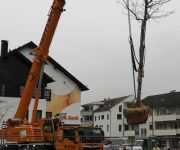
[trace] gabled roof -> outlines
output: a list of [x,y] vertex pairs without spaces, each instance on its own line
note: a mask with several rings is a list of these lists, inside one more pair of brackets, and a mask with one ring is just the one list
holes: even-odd
[[[7,53],[7,57],[4,59],[8,59],[8,56],[14,55],[13,56],[17,57],[17,59],[22,60],[20,61],[25,62],[23,63],[27,65],[26,66],[30,68],[32,64],[32,62],[23,55],[17,51],[16,50],[10,51]],[[48,83],[54,82],[54,80],[49,76],[45,73],[43,73],[43,77],[46,81]],[[5,58],[0,58],[0,62],[1,61]],[[8,76],[4,77],[7,78],[7,77]]]
[[122,96],[124,97],[120,97],[111,99],[103,100],[104,104],[104,105],[101,106],[94,111],[95,112],[97,112],[108,111],[116,105],[123,101],[130,96]]
[[92,105],[104,105],[104,102],[103,101],[100,101],[96,102],[92,102],[81,105],[82,107]]
[[[78,85],[82,92],[83,91],[89,90],[88,88],[77,79],[64,68],[52,58],[53,57],[48,56],[49,63],[50,61],[54,66],[54,67],[58,69],[62,72],[73,81]],[[37,45],[33,42],[31,41],[27,43],[22,46],[21,46],[16,49],[15,48],[12,52],[11,50],[11,53],[19,52],[18,51],[26,47],[32,48],[33,49],[37,47]],[[19,53],[22,55],[20,52]]]
[[171,106],[180,105],[180,92],[171,92],[169,93],[162,94],[158,95],[155,95],[149,96],[143,99],[143,104],[148,105],[150,107],[155,107],[153,108],[159,107],[166,106],[164,107]]

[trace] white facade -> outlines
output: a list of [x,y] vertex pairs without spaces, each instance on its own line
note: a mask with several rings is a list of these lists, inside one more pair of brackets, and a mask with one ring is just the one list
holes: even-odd
[[[69,78],[62,72],[58,69],[50,62],[48,60],[48,64],[46,66],[45,64],[44,72],[49,76],[56,82],[53,82],[47,85],[47,88],[52,90],[52,95],[53,93],[54,97],[57,97],[57,95],[61,95],[61,97],[68,95],[70,93],[75,90],[80,93],[79,91],[80,91],[79,87]],[[67,117],[62,121],[67,124],[80,124],[80,100],[81,95],[78,95],[78,98],[73,98],[76,99],[80,99],[67,107],[65,107],[63,103],[59,105],[59,107],[64,107],[61,109],[63,110],[56,113],[59,113],[66,114]],[[19,51],[20,52],[27,58],[31,61],[32,61],[34,56],[28,54],[30,54],[31,49],[29,48],[25,48]],[[57,105],[54,104],[54,107],[57,107]],[[48,101],[47,103],[49,103]],[[55,115],[54,113],[53,115]],[[75,118],[77,119],[74,119]]]
[[126,108],[126,103],[131,103],[134,97],[132,96],[130,96],[128,97],[114,106],[114,107],[107,109],[109,110],[98,112],[94,112],[94,125],[98,125],[101,126],[105,134],[105,137],[116,138],[124,138],[124,134],[125,134],[124,130],[125,118],[124,119],[123,110],[125,106]]
[[[61,93],[62,95],[66,95],[72,91],[72,90],[76,88],[77,85],[63,73],[60,70],[56,69],[52,63],[48,61],[48,63],[49,64],[45,65],[44,72],[53,79],[55,80],[55,82],[48,84],[48,88],[52,89],[53,93],[57,94]],[[31,49],[27,48],[25,48],[19,52],[23,53],[22,54],[32,62],[32,61],[34,57],[35,56],[31,55],[30,54]]]
[[[5,121],[10,118],[14,118],[14,116],[16,112],[20,99],[21,98],[4,97],[0,97],[0,123],[1,125],[3,121]],[[46,114],[46,100],[44,99],[40,99],[39,102],[38,106],[38,110],[42,111],[42,118],[44,118]],[[33,108],[34,104],[34,100],[36,99],[32,99],[31,103],[30,104],[28,114],[28,118],[29,122],[31,121]]]

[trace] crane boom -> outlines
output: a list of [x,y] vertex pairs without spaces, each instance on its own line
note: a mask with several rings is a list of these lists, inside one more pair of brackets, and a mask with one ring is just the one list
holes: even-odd
[[65,0],[54,0],[52,5],[48,20],[45,27],[41,40],[38,47],[32,51],[32,55],[33,53],[35,56],[32,64],[31,69],[26,82],[25,87],[23,91],[21,99],[16,112],[15,117],[16,118],[23,120],[25,117],[28,110],[28,108],[30,104],[32,96],[38,82],[41,70],[43,63],[47,61],[48,57],[49,48],[57,25],[65,4]]

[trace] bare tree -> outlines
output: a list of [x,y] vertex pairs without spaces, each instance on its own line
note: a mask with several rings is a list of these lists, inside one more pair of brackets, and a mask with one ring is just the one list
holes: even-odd
[[3,120],[6,115],[8,112],[12,107],[13,106],[8,106],[8,104],[4,101],[0,101],[1,105],[0,110],[0,125],[3,121],[5,120]]
[[[145,54],[145,43],[146,25],[148,20],[150,19],[154,19],[166,17],[173,13],[175,11],[164,11],[162,7],[165,4],[171,1],[172,0],[122,0],[121,4],[128,10],[129,22],[130,25],[130,17],[135,19],[136,20],[141,23],[140,39],[139,52],[139,61],[137,61],[138,63],[138,78],[137,83],[138,81],[137,96],[137,101],[138,103],[141,99],[142,80],[142,79],[144,76],[144,66]],[[134,49],[131,34],[131,28],[129,24],[131,50],[132,49]],[[135,95],[136,97],[136,93],[135,91]],[[135,61],[135,58],[131,58],[134,59]],[[133,51],[132,54],[134,53]],[[134,57],[136,56],[131,56]],[[133,62],[135,62],[134,60]]]
[[171,1],[172,0],[122,0],[122,3],[121,3],[124,7],[130,11],[132,17],[137,20],[140,21],[146,21],[150,19],[154,19],[166,17],[175,12],[173,11],[175,10],[171,11],[164,11],[162,7],[165,4]]
[[[133,104],[130,108],[124,109],[124,114],[127,120],[128,124],[134,125],[137,124],[145,123],[148,117],[149,111],[149,107],[142,104],[141,99],[142,83],[142,79],[144,76],[145,53],[145,45],[146,29],[147,21],[151,19],[154,19],[166,17],[173,13],[175,11],[167,11],[165,12],[162,8],[163,5],[167,3],[171,1],[172,0],[121,0],[121,4],[128,10],[129,32],[129,39],[131,51],[132,64],[133,68],[134,91],[135,96],[135,100]],[[131,18],[133,18],[139,22],[141,23],[140,33],[139,58],[138,60],[136,56],[133,44],[131,29]],[[135,71],[139,72],[138,73],[137,82],[137,89],[136,91],[135,75]],[[137,70],[136,64],[138,64],[138,68]]]

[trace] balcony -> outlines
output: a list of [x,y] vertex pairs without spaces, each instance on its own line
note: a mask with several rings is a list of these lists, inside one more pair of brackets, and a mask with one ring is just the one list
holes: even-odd
[[82,121],[81,124],[83,127],[92,127],[93,125],[93,121]]
[[[153,116],[153,120],[154,122],[159,121],[159,122],[166,121],[174,121],[178,119],[180,119],[180,115],[172,114],[168,115],[163,115],[157,116]],[[152,122],[152,116],[149,116],[147,122]]]
[[93,116],[93,112],[91,111],[81,111],[81,115],[84,116]]
[[[179,131],[180,133],[180,129],[178,132],[176,129],[162,129],[158,130],[154,130],[153,134],[155,135],[153,136],[171,136],[176,135]],[[152,135],[152,130],[149,130],[149,135]]]
[[180,129],[176,129],[176,134],[180,134]]
[[127,137],[134,137],[135,135],[135,131],[124,131],[124,136]]

